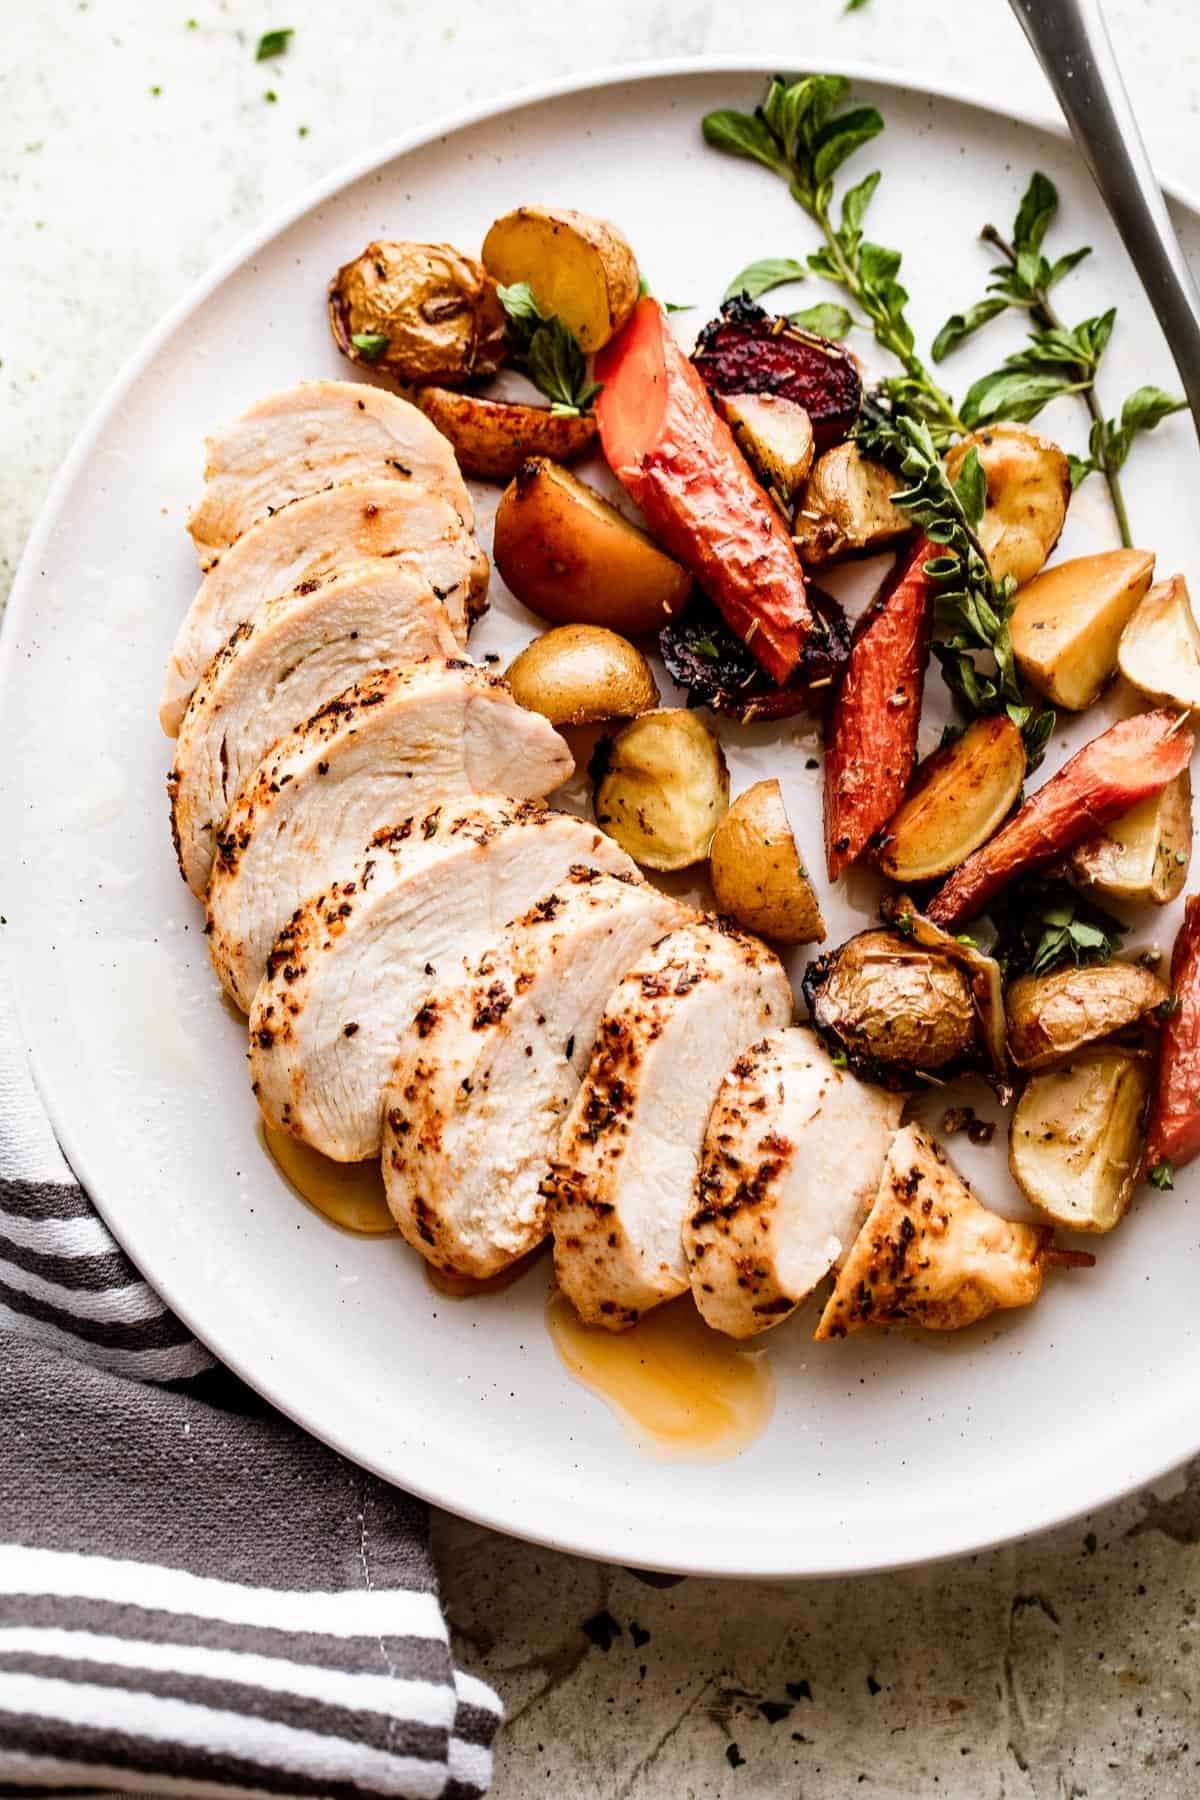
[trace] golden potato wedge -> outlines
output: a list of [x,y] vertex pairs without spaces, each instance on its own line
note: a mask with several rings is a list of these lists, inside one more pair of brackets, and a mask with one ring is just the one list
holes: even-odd
[[565,462],[585,452],[595,435],[596,425],[593,415],[556,415],[546,408],[501,401],[431,385],[414,388],[411,396],[452,445],[464,474],[491,480],[509,481],[530,456],[539,455]]
[[493,555],[497,569],[515,596],[527,607],[556,624],[583,623],[602,625],[627,636],[655,632],[684,609],[692,590],[691,576],[607,501],[565,469],[546,459],[532,458],[523,463],[502,498],[495,519]]
[[1120,642],[1118,664],[1121,674],[1140,692],[1155,701],[1187,708],[1200,707],[1200,639],[1185,578],[1178,574],[1152,588],[1126,626]]
[[814,457],[814,437],[811,419],[805,408],[797,402],[776,394],[713,394],[714,403],[731,428],[737,444],[761,482],[790,520],[794,500],[811,473]]
[[824,941],[825,929],[818,898],[798,852],[777,779],[756,782],[736,798],[714,832],[709,852],[710,875],[718,909],[751,931],[780,943],[798,944]]
[[933,753],[916,771],[913,787],[888,826],[876,861],[884,874],[903,884],[922,882],[948,874],[991,837],[1011,809],[1019,793],[1026,773],[1026,758],[1020,731],[1005,714],[974,721],[956,741]]
[[1117,961],[1089,967],[1066,967],[1045,975],[1022,975],[1010,984],[1005,1000],[1009,1049],[1014,1064],[1025,1070],[1040,1070],[1067,1059],[1088,1045],[1127,1029],[1168,998],[1168,989],[1160,979],[1139,964]]
[[551,629],[527,645],[506,671],[506,679],[517,702],[559,725],[576,725],[637,716],[658,706],[659,694],[650,666],[640,651],[614,632],[593,625],[568,625]]
[[1022,677],[1057,706],[1077,712],[1092,704],[1115,671],[1122,634],[1151,585],[1155,560],[1153,552],[1119,548],[1102,553],[1075,558],[1044,570],[1020,590],[1011,621],[1012,648]]
[[682,709],[662,709],[645,713],[600,746],[592,765],[595,819],[639,864],[664,872],[692,866],[707,856],[715,829],[728,809],[729,775],[720,743],[693,712]]
[[946,456],[947,473],[955,480],[971,448],[977,449],[987,488],[987,503],[977,533],[995,579],[1011,576],[1020,587],[1031,580],[1043,566],[1061,535],[1071,494],[1069,463],[1061,448],[1024,425],[998,421],[961,439]]
[[1186,884],[1192,852],[1192,790],[1190,772],[1186,770],[1173,781],[1076,847],[1069,856],[1066,871],[1072,880],[1116,901],[1164,905],[1176,898]]
[[1136,1182],[1142,1149],[1143,1123],[1152,1084],[1151,1060],[1144,1052],[1110,1047],[1086,1050],[1063,1065],[1031,1076],[1012,1116],[1009,1157],[1013,1179],[1029,1201],[1058,1224],[1073,1230],[1097,1232],[1111,1231],[1125,1213]]
[[793,538],[804,565],[819,565],[848,553],[871,550],[896,540],[912,529],[912,521],[891,504],[891,497],[903,484],[882,465],[863,458],[854,442],[843,442],[824,452],[815,462],[794,518]]
[[489,229],[481,251],[483,264],[500,285],[527,283],[542,312],[556,314],[586,353],[593,353],[612,338],[628,320],[639,298],[640,276],[635,256],[625,237],[611,223],[568,209],[529,206],[519,208],[497,219]]

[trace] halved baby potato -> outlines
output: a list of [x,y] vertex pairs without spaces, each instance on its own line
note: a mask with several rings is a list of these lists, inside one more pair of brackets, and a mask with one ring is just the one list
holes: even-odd
[[655,632],[684,609],[692,590],[691,576],[604,498],[553,461],[536,457],[524,461],[501,499],[495,518],[493,555],[497,569],[518,601],[555,624],[582,623],[601,625],[629,636]]
[[525,205],[495,220],[487,234],[481,251],[484,267],[503,286],[527,282],[541,311],[557,315],[586,353],[593,353],[615,336],[631,315],[639,297],[640,276],[633,250],[619,230],[603,220],[572,210]]
[[509,481],[529,456],[541,455],[565,462],[585,452],[596,432],[594,415],[557,415],[548,408],[497,400],[436,386],[414,388],[412,398],[451,443],[464,474],[496,481]]
[[1009,1151],[1010,1168],[1016,1184],[1031,1203],[1054,1221],[1074,1231],[1109,1232],[1123,1218],[1136,1183],[1142,1148],[1143,1123],[1152,1085],[1151,1059],[1143,1052],[1113,1047],[1086,1049],[1063,1065],[1031,1076],[1012,1117]]
[[814,464],[814,430],[807,410],[796,401],[773,393],[714,394],[714,404],[728,423],[738,445],[757,476],[790,519],[792,507]]
[[817,460],[801,497],[793,526],[794,543],[805,566],[828,562],[848,553],[872,550],[899,539],[913,528],[910,518],[892,505],[892,496],[903,484],[883,465],[865,459],[854,442],[843,442],[824,452]]
[[1190,708],[1200,707],[1200,638],[1184,576],[1177,574],[1152,588],[1127,625],[1120,643],[1118,663],[1122,675],[1139,691],[1156,702]]
[[1127,1029],[1168,998],[1168,989],[1158,977],[1140,965],[1120,961],[1088,967],[1067,967],[1045,975],[1024,975],[1011,982],[1005,1000],[1009,1049],[1014,1062],[1022,1069],[1039,1070],[1068,1058],[1086,1046]]
[[912,789],[888,826],[877,860],[881,871],[900,884],[918,883],[948,874],[991,837],[1012,808],[1025,777],[1026,757],[1020,731],[1005,714],[975,721],[955,741],[932,754],[917,770]]
[[737,797],[714,832],[709,852],[711,880],[719,912],[727,914],[748,930],[779,943],[798,944],[824,941],[825,929],[818,898],[798,852],[777,779],[768,779],[755,784]]
[[1013,650],[1020,673],[1055,705],[1077,712],[1092,704],[1116,669],[1122,634],[1151,585],[1155,560],[1153,552],[1119,548],[1102,553],[1075,558],[1044,570],[1020,591],[1010,624]]
[[1000,421],[961,438],[946,457],[946,472],[955,480],[971,448],[977,449],[986,485],[987,501],[977,534],[995,579],[1011,576],[1020,587],[1031,580],[1043,566],[1061,535],[1071,494],[1069,463],[1061,448],[1024,425]]
[[640,865],[662,871],[683,869],[704,859],[729,802],[729,774],[720,743],[693,712],[683,709],[663,709],[645,713],[599,746],[592,765],[595,819]]
[[1072,880],[1118,902],[1167,904],[1179,895],[1187,881],[1192,851],[1192,788],[1188,770],[1071,851],[1066,871]]
[[587,625],[571,625],[554,628],[533,640],[517,657],[505,673],[510,689],[520,705],[543,715],[555,725],[575,725],[636,716],[656,707],[660,696],[647,659],[629,641],[604,628]]

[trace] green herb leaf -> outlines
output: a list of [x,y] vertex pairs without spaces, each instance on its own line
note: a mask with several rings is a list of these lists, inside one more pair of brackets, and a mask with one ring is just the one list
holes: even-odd
[[1169,1191],[1174,1189],[1174,1167],[1169,1159],[1164,1158],[1157,1162],[1148,1172],[1148,1178],[1150,1185],[1161,1191]]
[[964,424],[973,429],[1000,419],[1027,422],[1035,418],[1051,400],[1072,389],[1073,384],[1058,375],[1029,373],[1019,370],[1002,369],[977,380],[968,391],[960,410]]
[[600,391],[600,384],[588,381],[586,360],[578,342],[557,316],[542,312],[527,282],[497,287],[497,293],[508,319],[507,336],[514,362],[551,402],[551,412],[560,416],[576,416],[587,409]]
[[1104,429],[1104,449],[1108,466],[1119,469],[1128,457],[1135,436],[1140,432],[1152,430],[1167,417],[1188,407],[1183,396],[1174,396],[1153,385],[1136,389],[1125,401],[1119,423],[1109,420]]
[[1097,465],[1092,458],[1082,458],[1069,453],[1067,457],[1072,491],[1076,489],[1086,477],[1096,469]]
[[1025,252],[1038,253],[1058,207],[1058,194],[1053,182],[1040,171],[1034,171],[1018,210],[1013,229],[1013,244],[1018,254]]
[[715,660],[719,659],[719,649],[710,634],[703,634],[692,639],[690,647],[695,653],[708,659]]
[[1064,882],[1036,878],[1015,883],[988,908],[998,934],[993,952],[1008,980],[1020,973],[1044,974],[1066,964],[1089,965],[1110,961],[1118,951],[1126,928],[1108,913],[1087,902]]
[[708,145],[725,152],[754,160],[773,170],[783,170],[786,159],[764,121],[756,114],[746,114],[731,110],[718,110],[705,115],[702,124],[703,135]]
[[954,482],[954,489],[968,523],[973,527],[978,525],[983,516],[987,499],[986,481],[977,448],[972,446],[962,464],[958,475]]
[[837,233],[838,242],[847,256],[853,258],[856,254],[861,241],[863,221],[871,199],[881,179],[881,171],[873,171],[855,186],[846,191],[842,201],[840,226]]
[[377,361],[388,348],[389,340],[387,334],[373,333],[354,333],[351,337],[351,343],[365,361],[370,362]]
[[816,135],[811,173],[820,188],[827,184],[842,165],[857,149],[884,131],[884,121],[877,109],[871,105],[849,109],[830,118]]
[[742,294],[753,300],[779,286],[803,280],[806,273],[804,265],[792,258],[766,258],[748,265],[728,284],[722,297],[723,302]]
[[788,315],[789,323],[798,329],[833,339],[843,339],[855,323],[847,309],[833,302],[819,302]]
[[991,296],[981,300],[962,312],[952,314],[941,327],[933,342],[931,353],[934,362],[940,362],[954,349],[992,319],[1008,309],[1009,301],[998,296]]
[[256,61],[262,61],[284,54],[294,33],[293,27],[266,31],[259,39],[256,51]]
[[695,303],[675,303],[668,301],[661,302],[666,314],[672,314],[690,310],[694,310]]

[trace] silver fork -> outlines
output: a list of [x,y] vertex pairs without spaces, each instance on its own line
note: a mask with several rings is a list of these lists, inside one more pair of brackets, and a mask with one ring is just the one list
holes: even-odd
[[1010,0],[1014,10],[1054,90],[1080,150],[1110,212],[1154,308],[1182,379],[1198,434],[1200,430],[1200,293],[1186,261],[1152,169],[1114,53],[1099,0]]

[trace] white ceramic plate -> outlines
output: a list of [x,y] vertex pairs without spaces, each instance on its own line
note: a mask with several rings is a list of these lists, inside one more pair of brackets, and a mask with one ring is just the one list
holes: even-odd
[[[1058,1521],[1151,1478],[1200,1448],[1196,1183],[1141,1198],[1090,1274],[1052,1279],[1038,1308],[945,1342],[875,1334],[818,1349],[795,1322],[771,1339],[779,1402],[767,1434],[737,1461],[711,1467],[656,1460],[637,1450],[606,1406],[567,1377],[542,1326],[546,1265],[504,1295],[464,1306],[439,1300],[400,1241],[355,1239],[334,1230],[293,1198],[260,1148],[244,1071],[244,1031],[218,1002],[195,907],[174,870],[162,785],[170,754],[155,719],[161,666],[197,578],[183,520],[200,484],[203,434],[265,392],[307,376],[347,374],[328,340],[322,301],[329,272],[376,234],[450,239],[472,250],[496,213],[541,197],[614,218],[631,237],[656,292],[699,308],[679,321],[687,333],[711,314],[730,275],[756,256],[804,253],[813,231],[779,182],[702,147],[698,120],[712,106],[754,104],[759,72],[690,70],[576,89],[470,121],[360,167],[255,245],[170,318],[122,377],[65,466],[24,560],[6,625],[0,705],[0,826],[7,939],[39,1083],[70,1159],[131,1256],[194,1330],[268,1399],[355,1460],[451,1509],[513,1533],[600,1557],[664,1569],[780,1576],[868,1569],[965,1551]],[[1071,316],[1121,307],[1103,386],[1112,402],[1140,381],[1176,382],[1138,284],[1071,148],[1059,138],[991,111],[873,82],[889,128],[877,151],[886,175],[869,224],[873,236],[902,246],[919,338],[982,291],[988,260],[973,240],[985,217],[1007,225],[1030,168],[1045,168],[1063,194],[1062,245],[1091,242],[1097,251],[1062,294]],[[1139,447],[1127,481],[1132,518],[1167,570],[1194,562],[1200,538],[1195,440],[1185,418]],[[819,774],[805,769],[807,720],[727,735],[737,788],[769,771],[786,779],[792,816],[813,866],[820,868]],[[475,651],[510,650],[533,626],[497,584]],[[1111,542],[1104,496],[1094,481],[1076,498],[1065,550]],[[994,1203],[1016,1206],[1000,1148],[967,1156],[954,1152]],[[945,370],[957,392],[1006,345],[999,326]],[[863,922],[841,896],[826,909],[835,943]],[[1045,424],[1078,448],[1083,424],[1068,401]],[[1180,209],[1186,242],[1200,248],[1200,222]],[[873,890],[854,879],[848,897],[869,908]],[[1153,921],[1167,943],[1175,919]]]

